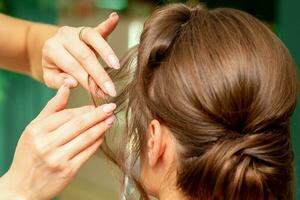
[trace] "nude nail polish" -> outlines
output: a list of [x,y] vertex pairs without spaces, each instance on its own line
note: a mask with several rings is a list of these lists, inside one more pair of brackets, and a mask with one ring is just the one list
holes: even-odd
[[109,16],[109,18],[110,18],[117,15],[117,13],[116,12],[112,12]]
[[105,92],[111,96],[116,96],[116,92],[114,84],[110,81],[106,81],[105,83],[104,81],[103,87],[104,87],[106,91]]
[[106,123],[110,125],[115,121],[115,116],[113,115],[111,116],[106,119],[105,120]]
[[71,78],[68,78],[64,80],[64,84],[66,84],[71,87],[76,87],[77,85],[77,84],[76,80],[75,80]]
[[120,68],[120,64],[118,59],[114,54],[113,56],[112,54],[108,56],[108,60],[111,66],[112,67],[116,69],[119,69]]
[[115,110],[116,106],[116,104],[114,103],[108,103],[110,104],[105,104],[102,106],[102,110],[107,113],[109,113]]
[[64,88],[68,86],[67,85],[65,82],[62,86],[61,85],[57,92],[57,95],[61,95],[59,94],[63,93]]

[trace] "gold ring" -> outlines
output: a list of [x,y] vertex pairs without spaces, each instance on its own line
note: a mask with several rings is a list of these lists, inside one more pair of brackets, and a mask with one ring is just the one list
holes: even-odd
[[82,41],[84,41],[82,35],[83,37],[83,30],[87,27],[82,27],[79,32],[79,39]]

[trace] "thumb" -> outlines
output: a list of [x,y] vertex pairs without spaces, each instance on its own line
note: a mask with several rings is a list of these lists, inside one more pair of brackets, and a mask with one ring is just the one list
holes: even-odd
[[72,76],[66,73],[59,71],[61,70],[51,69],[46,69],[48,68],[44,69],[44,81],[47,86],[51,88],[57,89],[61,87],[67,81],[71,89],[77,87],[78,83]]
[[42,119],[56,112],[58,112],[62,110],[66,107],[70,93],[70,87],[68,83],[66,82],[61,86],[57,92],[57,93],[47,104],[34,121],[37,121]]
[[114,13],[111,13],[107,20],[106,20],[100,24],[94,29],[99,32],[104,39],[105,39],[113,32],[117,25],[119,21],[119,17],[117,13],[116,12],[112,12]]

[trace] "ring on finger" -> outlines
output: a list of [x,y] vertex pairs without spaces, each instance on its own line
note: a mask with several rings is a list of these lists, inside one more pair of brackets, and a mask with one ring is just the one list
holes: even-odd
[[83,32],[85,28],[88,28],[86,27],[81,27],[80,31],[79,32],[79,38],[81,41],[85,41],[83,39]]

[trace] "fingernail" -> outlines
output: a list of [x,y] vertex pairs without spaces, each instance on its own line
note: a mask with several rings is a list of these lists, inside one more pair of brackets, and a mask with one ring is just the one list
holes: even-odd
[[114,84],[110,81],[105,81],[103,85],[108,95],[109,94],[111,96],[116,96],[116,92]]
[[68,84],[67,83],[63,83],[65,84],[61,85],[57,92],[58,95],[62,93],[64,89],[64,88],[68,87]]
[[117,13],[116,12],[112,12],[109,16],[109,18],[110,18],[117,15]]
[[102,105],[102,110],[107,113],[109,113],[115,110],[116,106],[116,104],[114,103],[108,103],[110,104],[106,104]]
[[116,69],[119,69],[120,68],[120,64],[118,59],[114,54],[113,56],[112,54],[108,56],[108,60],[111,66],[112,67]]
[[113,115],[111,116],[106,119],[105,118],[105,123],[109,124],[110,126],[115,120],[115,116]]
[[74,79],[70,78],[68,78],[64,80],[64,84],[68,84],[69,86],[74,87],[78,84],[77,83]]

